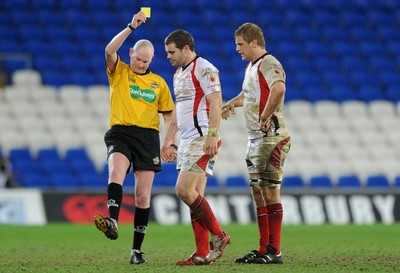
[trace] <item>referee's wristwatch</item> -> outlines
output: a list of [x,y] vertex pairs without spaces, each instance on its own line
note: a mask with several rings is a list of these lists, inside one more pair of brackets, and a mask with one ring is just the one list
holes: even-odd
[[134,29],[136,28],[132,27],[131,23],[128,23],[127,27],[132,31],[136,30]]

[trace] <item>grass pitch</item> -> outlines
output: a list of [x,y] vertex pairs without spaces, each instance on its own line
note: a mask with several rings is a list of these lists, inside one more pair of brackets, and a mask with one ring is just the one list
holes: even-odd
[[129,265],[129,259],[133,233],[131,225],[121,225],[119,240],[113,241],[108,239],[92,225],[52,224],[41,227],[11,226],[0,226],[0,272],[146,272],[160,272],[164,273],[175,272],[216,272],[220,273],[253,272],[400,272],[400,224],[386,226],[382,225],[360,226],[351,225],[343,226],[324,225],[320,226],[283,226],[282,251],[285,261],[283,265],[242,265],[233,263],[233,259],[242,256],[258,246],[258,230],[256,225],[229,225],[222,227],[232,236],[232,244],[227,247],[222,258],[210,266],[198,266],[176,267],[175,260],[187,258],[195,249],[191,226],[186,225],[166,226],[150,223],[142,250],[149,263],[140,265]]

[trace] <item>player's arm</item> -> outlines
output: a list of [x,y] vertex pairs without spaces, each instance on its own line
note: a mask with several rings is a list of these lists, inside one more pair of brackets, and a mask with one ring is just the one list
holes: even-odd
[[161,148],[161,157],[164,162],[173,162],[176,160],[176,156],[177,148],[175,144],[176,134],[178,131],[177,120],[176,115],[176,111],[175,109],[171,112],[170,111],[168,115],[166,112],[164,116],[164,112],[163,115],[166,127],[166,132],[167,130],[164,140],[164,142]]
[[134,29],[135,29],[147,20],[146,19],[145,14],[141,11],[139,12],[133,16],[132,20],[130,23],[131,28],[128,26],[114,37],[109,43],[106,47],[105,52],[106,65],[110,73],[114,73],[118,56],[117,55],[117,51],[121,46]]
[[273,113],[277,110],[281,103],[284,98],[285,90],[285,83],[281,81],[277,81],[271,85],[270,94],[267,102],[260,117],[260,129],[264,131],[268,130],[270,120]]
[[237,96],[227,102],[222,108],[222,112],[221,114],[223,119],[227,120],[229,118],[230,114],[231,111],[233,115],[234,113],[235,115],[235,107],[242,107],[243,105],[244,97],[244,93],[242,90]]
[[204,148],[204,152],[211,157],[217,154],[218,150],[217,141],[218,143],[218,132],[220,125],[221,114],[222,104],[222,96],[221,92],[214,92],[206,96],[206,98],[210,106],[209,111],[209,131],[205,143]]

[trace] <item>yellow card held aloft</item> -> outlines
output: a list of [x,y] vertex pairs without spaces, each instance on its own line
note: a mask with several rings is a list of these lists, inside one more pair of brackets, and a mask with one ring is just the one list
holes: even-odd
[[150,18],[151,16],[151,8],[149,7],[141,7],[141,11],[145,14],[146,18]]

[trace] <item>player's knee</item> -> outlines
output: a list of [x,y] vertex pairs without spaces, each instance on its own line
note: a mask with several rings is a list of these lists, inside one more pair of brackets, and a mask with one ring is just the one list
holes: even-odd
[[176,195],[182,200],[186,200],[189,194],[189,193],[188,189],[181,185],[182,184],[177,183],[175,189]]

